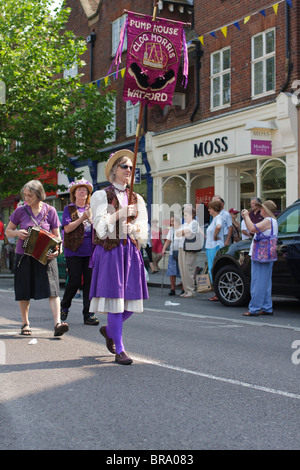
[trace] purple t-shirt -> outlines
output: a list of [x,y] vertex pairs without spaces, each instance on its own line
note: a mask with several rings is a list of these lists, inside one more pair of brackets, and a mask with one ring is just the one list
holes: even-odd
[[[87,219],[83,222],[84,228],[84,238],[83,242],[75,252],[69,249],[64,247],[64,253],[65,257],[77,256],[82,257],[91,256],[92,252],[92,225]],[[63,212],[62,219],[62,226],[67,225],[72,222],[71,216],[68,208],[69,206],[66,206]],[[81,208],[76,206],[80,217],[84,211],[85,213],[85,207]],[[75,204],[69,204],[71,206],[75,206]]]
[[[41,228],[50,232],[54,229],[59,228],[61,224],[60,223],[56,209],[52,206],[48,205],[47,203],[43,203],[42,209],[37,216],[34,216],[31,207],[27,205],[18,207],[13,213],[10,217],[10,221],[21,229],[27,230],[29,226],[35,226],[33,221],[30,216],[30,214]],[[23,245],[24,241],[18,238],[16,246],[16,254],[23,254],[24,252]],[[40,223],[44,217],[46,218],[43,221],[40,226]],[[46,216],[45,215],[48,209],[49,211]]]

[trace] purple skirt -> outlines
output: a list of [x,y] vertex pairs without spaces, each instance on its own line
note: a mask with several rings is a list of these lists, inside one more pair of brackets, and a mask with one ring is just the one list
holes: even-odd
[[121,298],[125,300],[136,300],[149,298],[143,259],[141,253],[135,245],[128,239],[125,247],[122,242],[116,247],[111,250],[107,251],[101,246],[97,245],[94,250],[91,261],[91,265],[93,269],[90,291],[90,300],[94,297],[115,298]]

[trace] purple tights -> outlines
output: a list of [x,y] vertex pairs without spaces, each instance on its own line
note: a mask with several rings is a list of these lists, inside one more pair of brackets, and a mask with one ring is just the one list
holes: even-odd
[[125,311],[122,313],[110,313],[108,312],[107,316],[108,324],[106,328],[106,332],[109,338],[112,338],[115,344],[116,349],[116,353],[119,354],[123,351],[125,351],[124,346],[122,340],[122,330],[123,322],[127,320],[131,316],[133,312]]

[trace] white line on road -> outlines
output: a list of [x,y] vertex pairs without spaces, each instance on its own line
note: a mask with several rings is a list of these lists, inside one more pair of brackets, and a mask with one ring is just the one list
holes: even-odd
[[172,370],[189,374],[229,384],[251,389],[257,390],[276,395],[295,399],[300,400],[300,395],[298,394],[288,392],[267,387],[249,383],[244,382],[237,380],[221,377],[216,376],[209,374],[191,370],[184,368],[167,364],[162,363],[157,361],[146,359],[148,358],[135,357],[131,355],[132,359],[148,364],[154,365],[165,369]]
[[297,327],[289,325],[281,324],[269,323],[260,321],[260,317],[255,317],[251,320],[241,319],[235,319],[217,316],[211,315],[205,315],[197,313],[181,312],[173,310],[168,310],[156,308],[150,308],[146,307],[148,308],[144,308],[144,311],[172,314],[174,314],[187,317],[191,317],[200,319],[213,320],[220,320],[224,322],[230,322],[235,323],[241,325],[249,325],[257,327],[261,327],[266,326],[272,328],[289,329],[295,331],[300,331],[300,327]]

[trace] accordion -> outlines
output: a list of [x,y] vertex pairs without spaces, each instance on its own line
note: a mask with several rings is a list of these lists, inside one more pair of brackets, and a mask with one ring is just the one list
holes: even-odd
[[23,242],[24,253],[31,256],[44,265],[46,265],[48,261],[47,255],[52,252],[56,251],[57,246],[61,244],[61,239],[55,236],[51,233],[38,227],[28,227],[28,231],[29,237]]

